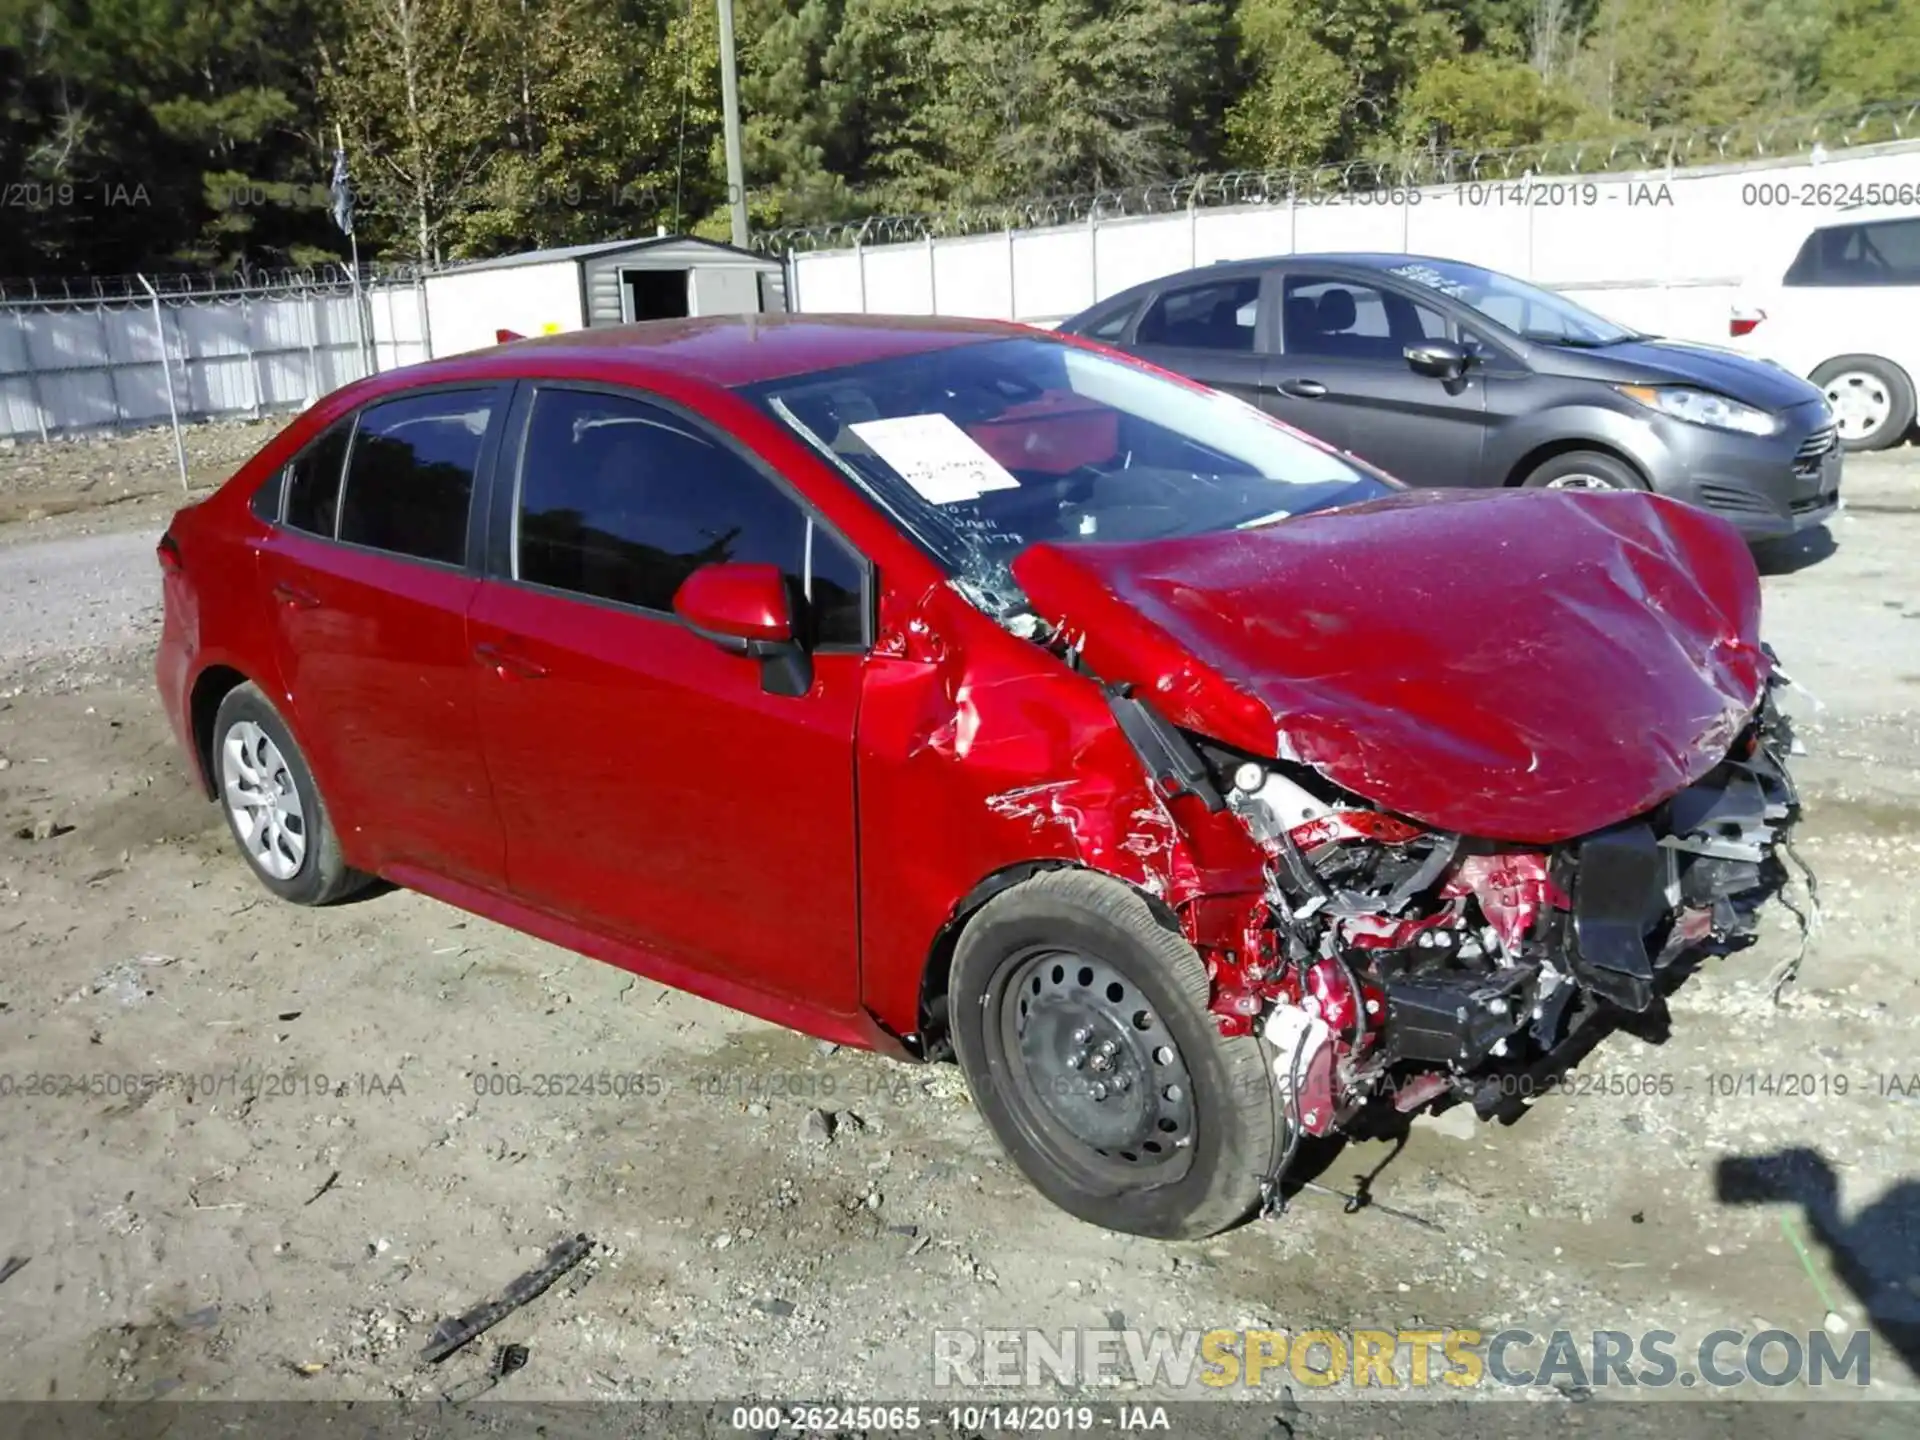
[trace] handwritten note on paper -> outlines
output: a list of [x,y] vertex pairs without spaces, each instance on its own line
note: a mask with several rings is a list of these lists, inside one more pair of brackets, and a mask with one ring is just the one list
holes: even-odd
[[930,503],[945,504],[975,499],[987,491],[1019,488],[1019,482],[946,415],[933,413],[854,423],[849,428]]

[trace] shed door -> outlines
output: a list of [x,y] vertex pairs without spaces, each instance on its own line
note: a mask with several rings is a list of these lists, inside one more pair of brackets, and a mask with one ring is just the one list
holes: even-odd
[[692,314],[703,316],[756,313],[759,309],[757,270],[746,266],[696,266],[692,271]]

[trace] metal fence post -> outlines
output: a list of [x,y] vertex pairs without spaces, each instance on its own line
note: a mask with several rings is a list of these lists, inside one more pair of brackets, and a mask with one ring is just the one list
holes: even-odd
[[318,354],[317,323],[317,306],[321,297],[310,290],[304,297],[301,312],[308,356],[309,366],[305,398],[308,404],[318,399],[323,392],[320,388],[321,379]]
[[860,313],[864,314],[868,312],[865,255],[864,248],[861,238],[855,237],[855,255]]
[[253,339],[250,298],[243,293],[241,300],[244,336],[244,348],[251,400],[251,413],[257,419],[263,412],[263,389],[261,385]]
[[1098,246],[1097,235],[1098,209],[1097,204],[1089,210],[1087,231],[1089,239],[1088,265],[1089,283],[1088,305],[1096,303],[1100,297],[1098,277]]
[[1005,232],[1008,282],[1008,319],[1017,321],[1020,315],[1017,297],[1017,279],[1016,244],[1013,230],[1010,225]]
[[422,360],[435,359],[432,338],[430,313],[424,272],[416,271],[414,277],[414,285],[423,353]]
[[933,234],[929,231],[925,237],[928,268],[929,302],[930,313],[937,316],[939,312],[937,285],[937,272],[936,253]]
[[163,377],[173,435],[175,455],[183,493],[189,493],[188,475],[182,435],[173,385],[171,366],[159,291],[142,274],[136,277],[151,297],[163,372]]

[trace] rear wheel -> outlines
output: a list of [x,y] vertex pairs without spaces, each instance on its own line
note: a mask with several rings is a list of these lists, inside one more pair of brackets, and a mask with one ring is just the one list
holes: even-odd
[[1915,392],[1911,380],[1900,367],[1879,356],[1853,355],[1832,359],[1815,370],[1812,379],[1823,391],[1834,413],[1836,427],[1845,450],[1866,451],[1888,448],[1903,439],[1915,420]]
[[1046,871],[992,899],[967,925],[956,952],[949,1008],[955,1049],[981,1111],[1003,1147],[1043,1194],[1074,1216],[1111,1229],[1166,1239],[1198,1238],[1228,1228],[1252,1211],[1284,1137],[1281,1107],[1256,1038],[1224,1038],[1207,1008],[1209,979],[1193,947],[1157,920],[1142,897],[1115,879],[1087,871]]
[[1648,487],[1633,468],[1615,457],[1601,451],[1568,451],[1552,457],[1531,471],[1521,483],[1528,488],[1645,491]]
[[278,896],[297,904],[322,905],[363,888],[372,878],[347,866],[314,779],[284,720],[256,686],[246,682],[224,695],[214,721],[211,766],[224,812],[238,846],[259,880]]

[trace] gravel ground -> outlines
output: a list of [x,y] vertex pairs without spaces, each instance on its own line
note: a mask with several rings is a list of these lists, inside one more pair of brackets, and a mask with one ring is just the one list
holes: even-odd
[[[1873,1394],[1919,1398],[1913,1339],[1920,1312],[1920,1152],[1910,1078],[1920,940],[1920,451],[1852,463],[1849,510],[1824,534],[1767,560],[1768,632],[1798,680],[1808,812],[1798,847],[1820,879],[1821,922],[1797,982],[1774,1004],[1770,976],[1802,943],[1793,912],[1772,906],[1758,946],[1706,966],[1676,995],[1667,1033],[1611,1035],[1581,1069],[1594,1087],[1541,1100],[1512,1126],[1420,1123],[1398,1154],[1380,1141],[1319,1158],[1329,1185],[1378,1169],[1376,1197],[1442,1230],[1303,1193],[1284,1215],[1199,1245],[1164,1245],[1101,1233],[1053,1211],[1000,1156],[952,1067],[907,1068],[772,1028],[399,891],[319,912],[278,905],[246,873],[215,810],[193,793],[150,688],[158,499],[0,525],[0,931],[10,958],[0,989],[0,1254],[26,1260],[0,1283],[0,1398],[425,1398],[480,1385],[496,1341],[528,1345],[531,1361],[490,1393],[519,1399],[930,1396],[933,1330],[943,1327],[1479,1327],[1671,1329],[1689,1343],[1711,1330],[1874,1325]],[[434,1323],[487,1297],[575,1232],[596,1242],[588,1264],[442,1367],[417,1362]],[[1802,1168],[1761,1167],[1777,1195],[1727,1203],[1722,1162],[1810,1151]],[[1783,1069],[1815,1077],[1817,1095],[1761,1088]],[[114,1076],[205,1077],[127,1094]],[[33,1075],[75,1077],[68,1093],[27,1095]],[[1810,1183],[1831,1174],[1834,1205]]]

